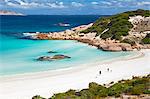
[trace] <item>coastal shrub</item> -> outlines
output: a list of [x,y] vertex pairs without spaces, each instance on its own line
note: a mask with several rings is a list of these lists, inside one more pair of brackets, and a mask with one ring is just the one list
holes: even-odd
[[90,99],[94,98],[94,95],[88,90],[90,89],[84,89],[79,92],[81,96],[80,95],[81,99]]
[[142,43],[146,44],[150,44],[150,32],[149,35],[148,33],[144,39],[142,39]]
[[104,97],[108,96],[107,92],[108,94],[108,89],[105,87],[96,83],[93,82],[89,84],[89,91],[95,96]]
[[80,31],[83,33],[94,32],[98,33],[95,35],[99,36],[98,35],[102,33],[100,32],[103,32],[107,27],[110,22],[110,19],[105,17],[101,17],[103,18],[100,18],[94,22],[93,26],[83,31]]
[[135,41],[134,41],[130,39],[126,39],[128,38],[125,39],[120,42],[123,43],[127,43],[133,45],[135,45]]
[[144,89],[144,85],[140,84],[142,85],[135,86],[130,90],[132,95],[138,95],[143,94]]
[[108,90],[108,95],[111,96],[119,97],[121,93],[127,92],[125,91],[128,90],[130,86],[128,86],[128,84],[120,82],[121,83],[117,83],[108,88],[109,92]]
[[47,99],[42,97],[39,95],[35,95],[37,96],[32,97],[32,99]]
[[150,90],[148,88],[146,91],[145,89],[143,93],[146,94],[150,94]]
[[[107,88],[104,86],[98,84],[94,82],[93,82],[89,84],[89,88],[81,90],[82,91],[70,90],[64,93],[61,93],[55,94],[50,98],[48,99],[98,99],[109,96],[118,97],[122,94],[132,95],[149,94],[150,94],[150,89],[149,91],[150,82],[149,84],[150,79],[150,75],[140,78],[141,77],[133,77],[133,79],[131,80],[122,80],[117,82],[119,83],[116,83],[111,86]],[[32,98],[35,99],[44,99],[42,98]]]
[[110,33],[104,33],[99,37],[103,39],[111,38],[113,35]]
[[145,38],[141,41],[145,44],[150,44],[150,38]]
[[148,10],[139,9],[135,11],[129,11],[124,13],[130,14],[128,15],[132,16],[139,15],[143,16],[148,17],[150,16],[150,11]]
[[70,88],[70,90],[64,93],[61,93],[55,94],[49,99],[79,99],[77,95],[76,97],[76,90],[71,90]]
[[[145,10],[139,9],[135,11],[130,11],[119,14],[113,15],[114,16],[104,17],[100,18],[94,22],[93,26],[81,32],[84,33],[95,32],[97,33],[96,36],[101,35],[99,36],[103,39],[105,39],[109,38],[119,40],[121,41],[122,40],[122,36],[127,36],[128,34],[128,33],[133,26],[128,20],[130,16],[140,15],[143,16],[150,16],[150,14],[149,10]],[[145,39],[144,41],[145,43],[149,43],[149,39]],[[105,30],[108,29],[110,29],[104,33],[102,32]]]

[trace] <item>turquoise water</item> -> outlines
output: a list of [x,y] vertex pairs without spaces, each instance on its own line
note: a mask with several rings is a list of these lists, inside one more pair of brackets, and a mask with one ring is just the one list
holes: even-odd
[[[20,74],[23,73],[32,72],[36,72],[41,71],[58,69],[62,68],[66,68],[72,66],[79,66],[79,64],[85,64],[97,62],[102,62],[105,60],[121,57],[120,56],[130,55],[130,52],[105,52],[97,49],[93,47],[89,46],[85,44],[80,43],[76,41],[72,41],[52,40],[53,41],[45,40],[40,41],[34,40],[28,40],[9,38],[4,36],[0,39],[5,40],[1,42],[1,48],[0,55],[1,53],[0,62],[1,63],[0,66],[1,68],[0,75]],[[51,56],[56,54],[63,54],[71,57],[70,59],[66,59],[62,60],[47,62],[42,61],[38,61],[36,60],[38,57],[46,55],[47,56]],[[58,53],[46,53],[51,50],[54,51],[55,51]],[[9,41],[7,40],[8,38],[9,40]]]
[[[2,29],[0,37],[0,75],[7,75],[18,74],[36,72],[42,71],[53,70],[71,67],[72,66],[80,66],[81,64],[85,64],[98,62],[102,62],[105,60],[109,60],[117,58],[123,56],[129,55],[132,53],[130,52],[105,52],[97,49],[86,44],[80,43],[76,41],[72,41],[66,40],[67,41],[61,40],[35,40],[19,39],[18,37],[14,36],[14,33],[18,35],[20,33],[17,31],[21,31],[20,28],[15,28],[15,30],[11,31],[10,25],[9,27],[10,28],[7,32],[7,26],[6,29]],[[61,54],[66,55],[72,57],[69,59],[60,60],[54,61],[37,61],[36,59],[41,56],[52,56],[57,54]],[[48,53],[48,51],[55,51],[58,53]],[[28,26],[29,30],[31,29]],[[32,26],[32,30],[34,29]]]

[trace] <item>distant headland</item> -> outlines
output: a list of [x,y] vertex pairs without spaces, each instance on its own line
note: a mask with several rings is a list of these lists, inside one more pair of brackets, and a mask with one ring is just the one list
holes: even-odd
[[4,10],[0,10],[0,15],[24,15],[24,14],[12,11]]

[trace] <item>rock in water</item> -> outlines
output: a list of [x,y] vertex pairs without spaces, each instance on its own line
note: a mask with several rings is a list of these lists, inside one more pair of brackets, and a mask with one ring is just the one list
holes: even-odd
[[43,56],[41,57],[40,57],[36,60],[43,61],[51,61],[52,60],[50,56]]
[[50,51],[47,53],[58,53],[55,51]]
[[71,58],[71,57],[63,55],[53,55],[55,56],[51,57],[51,59],[60,59]]
[[71,57],[63,55],[53,55],[55,56],[50,57],[52,56],[43,56],[38,58],[37,60],[42,61],[47,61],[58,60],[62,59],[71,58]]

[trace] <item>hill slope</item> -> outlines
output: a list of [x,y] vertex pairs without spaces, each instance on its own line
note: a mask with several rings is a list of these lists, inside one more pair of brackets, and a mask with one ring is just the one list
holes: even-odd
[[[104,39],[108,39],[108,38],[117,40],[121,41],[123,40],[125,36],[129,36],[129,32],[134,26],[134,24],[133,24],[129,21],[130,17],[140,16],[144,16],[142,17],[149,19],[145,22],[145,19],[144,20],[145,23],[140,22],[142,23],[140,25],[141,27],[142,28],[138,30],[139,33],[144,32],[148,30],[150,30],[150,27],[147,27],[150,26],[150,12],[149,10],[145,10],[139,9],[135,11],[130,11],[118,14],[108,17],[103,17],[99,19],[94,22],[93,26],[81,32],[83,33],[96,32],[98,37],[99,35],[100,37],[100,38]],[[147,28],[143,30],[143,26],[148,26],[146,27]],[[139,24],[138,22],[137,24]]]

